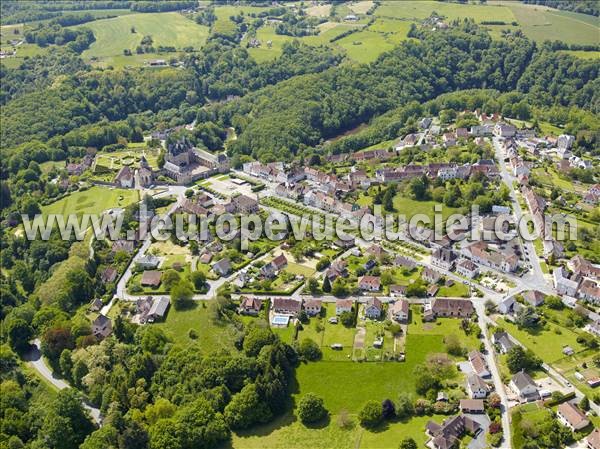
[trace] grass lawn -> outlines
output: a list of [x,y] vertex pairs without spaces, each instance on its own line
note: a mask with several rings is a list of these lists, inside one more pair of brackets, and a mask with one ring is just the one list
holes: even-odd
[[75,214],[80,215],[85,213],[92,214],[99,214],[108,209],[118,207],[124,207],[135,202],[139,201],[139,194],[137,190],[109,188],[97,186],[94,186],[87,190],[75,192],[51,204],[42,207],[42,212],[44,215],[51,214],[64,214],[62,215]]
[[553,323],[548,323],[549,330],[544,329],[535,331],[530,333],[524,330],[518,329],[516,325],[503,319],[498,319],[498,325],[506,330],[520,342],[535,353],[545,362],[551,364],[565,357],[562,351],[563,347],[567,345],[572,347],[576,353],[585,349],[576,341],[578,334],[571,330]]
[[234,337],[235,333],[232,324],[213,323],[209,318],[207,301],[199,301],[194,303],[193,308],[184,310],[177,311],[172,307],[169,308],[165,321],[151,324],[160,328],[176,343],[186,344],[192,341],[188,335],[190,329],[194,329],[198,335],[197,340],[200,344],[207,352],[216,350],[220,348],[229,349],[233,348]]
[[469,297],[469,287],[459,282],[455,281],[453,285],[448,287],[444,285],[440,287],[439,292],[438,290],[437,296],[442,297]]
[[387,40],[384,34],[368,30],[364,30],[359,32],[351,34],[337,41],[336,44],[343,48],[350,58],[360,63],[368,63],[374,61],[381,54],[394,48],[395,44]]
[[316,271],[315,269],[304,265],[292,262],[288,262],[287,267],[283,270],[289,273],[297,275],[302,275],[306,278],[311,277]]
[[[439,203],[432,201],[420,201],[414,200],[405,196],[399,191],[394,198],[393,202],[396,213],[403,214],[407,217],[413,216],[417,214],[423,214],[428,216],[433,224],[434,211],[434,206]],[[445,220],[451,215],[459,212],[461,209],[448,207],[449,206],[442,205],[442,212],[441,212],[443,220]]]
[[338,424],[338,415],[332,415],[326,422],[307,427],[300,423],[291,411],[268,425],[258,427],[248,431],[233,433],[231,447],[235,449],[303,449],[307,448],[316,449],[379,449],[396,448],[402,436],[411,436],[416,441],[419,448],[424,448],[427,437],[424,431],[426,423],[431,419],[440,423],[446,417],[439,415],[416,417],[404,422],[392,422],[382,428],[371,431],[361,428],[358,424],[355,416],[351,416],[353,423],[347,428],[341,428]]
[[411,316],[407,331],[408,336],[431,336],[438,336],[443,340],[444,336],[453,334],[459,337],[461,344],[469,350],[479,349],[481,341],[474,335],[466,335],[461,327],[461,320],[452,318],[437,318],[435,322],[426,323],[422,321],[420,306],[412,306],[411,307]]
[[[104,59],[123,55],[123,49],[130,49],[135,55],[135,50],[144,36],[151,36],[153,40],[153,46],[171,46],[179,50],[187,46],[199,49],[205,42],[209,33],[208,27],[199,25],[175,11],[165,13],[150,13],[126,15],[110,19],[99,20],[81,25],[92,29],[97,40],[81,55],[86,59],[95,58]],[[147,54],[144,59],[154,59],[157,55]],[[135,33],[130,32],[135,27]]]
[[551,415],[551,411],[545,408],[539,408],[536,403],[531,403],[515,408],[511,410],[511,422],[512,446],[514,449],[518,449],[522,448],[529,438],[524,435],[522,430],[521,423],[525,420],[533,424],[541,422]]
[[298,391],[297,395],[313,392],[323,398],[327,409],[334,415],[344,409],[352,413],[357,413],[368,399],[381,400],[388,398],[396,398],[399,393],[403,391],[414,393],[415,379],[413,372],[416,365],[423,362],[429,353],[443,352],[444,348],[441,335],[424,335],[414,336],[408,335],[406,345],[406,362],[366,362],[362,363],[334,361],[321,361],[301,365],[297,370]]

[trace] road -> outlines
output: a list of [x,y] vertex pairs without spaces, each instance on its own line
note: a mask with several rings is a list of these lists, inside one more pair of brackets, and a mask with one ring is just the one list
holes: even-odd
[[[43,358],[41,352],[39,339],[35,339],[31,344],[31,349],[24,359],[44,378],[55,387],[60,390],[70,388],[70,385],[65,381],[59,378],[55,377],[50,367],[46,363]],[[102,426],[102,420],[100,410],[90,405],[84,401],[82,401],[82,405],[90,414],[90,415],[97,425]]]
[[[528,258],[529,265],[533,271],[524,276],[523,280],[530,289],[537,289],[544,291],[548,291],[548,285],[533,243],[524,239],[520,239],[522,246],[527,251],[524,251]],[[509,172],[504,159],[508,156],[502,148],[500,140],[494,136],[493,145],[495,150],[496,158],[499,164],[501,178],[504,183],[509,189],[511,199],[515,218],[518,224],[524,215],[515,190],[514,183],[516,180]]]
[[495,350],[490,340],[486,331],[486,324],[489,320],[485,313],[485,308],[482,302],[473,301],[476,310],[478,319],[478,324],[482,331],[484,344],[486,351],[485,358],[491,373],[496,393],[501,397],[501,419],[504,438],[501,448],[510,448],[512,439],[511,434],[509,411],[509,404],[504,385],[494,356]]

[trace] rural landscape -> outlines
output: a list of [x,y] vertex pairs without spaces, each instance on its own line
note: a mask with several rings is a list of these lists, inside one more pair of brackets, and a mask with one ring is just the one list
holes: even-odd
[[600,2],[593,0],[393,0],[327,1],[106,0],[4,1],[0,8],[0,449],[600,449]]

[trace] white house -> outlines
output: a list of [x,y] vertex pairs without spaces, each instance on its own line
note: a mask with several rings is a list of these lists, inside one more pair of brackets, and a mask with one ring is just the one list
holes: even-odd
[[392,317],[395,321],[402,322],[407,322],[409,315],[409,305],[408,301],[404,300],[397,300],[391,307],[391,313]]
[[527,402],[537,400],[539,399],[539,392],[537,386],[533,380],[528,374],[522,371],[515,374],[512,378],[509,385],[514,392],[519,395],[520,399]]
[[486,382],[482,381],[484,380],[476,374],[472,374],[468,377],[468,381],[467,383],[469,394],[472,399],[482,399],[486,398],[489,392],[489,387]]

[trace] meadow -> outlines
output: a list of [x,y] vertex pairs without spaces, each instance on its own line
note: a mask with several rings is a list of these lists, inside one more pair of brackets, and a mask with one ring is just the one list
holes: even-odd
[[[81,25],[90,28],[94,33],[96,40],[89,49],[83,52],[83,57],[87,59],[96,58],[109,63],[113,57],[120,57],[126,60],[130,58],[135,62],[139,62],[139,58],[123,56],[123,49],[130,49],[135,55],[135,50],[144,36],[152,36],[154,47],[163,46],[171,46],[179,50],[185,47],[201,48],[206,41],[209,32],[208,27],[199,25],[179,13],[145,13],[120,16],[115,18],[99,20]],[[146,59],[155,59],[158,55],[152,54],[142,55]]]
[[133,203],[139,201],[139,194],[137,190],[120,189],[94,186],[87,190],[75,192],[51,204],[42,207],[42,214],[61,214],[65,215],[74,214],[80,215],[85,213],[92,214],[99,214],[108,209],[119,207],[121,208]]
[[435,1],[410,0],[401,2],[391,1],[385,1],[375,12],[375,16],[389,17],[403,19],[422,20],[428,18],[431,14],[434,11],[450,20],[466,18],[471,18],[478,22],[492,20],[508,22],[509,23],[515,19],[514,15],[508,7],[504,6],[480,5],[466,4],[446,3]]

